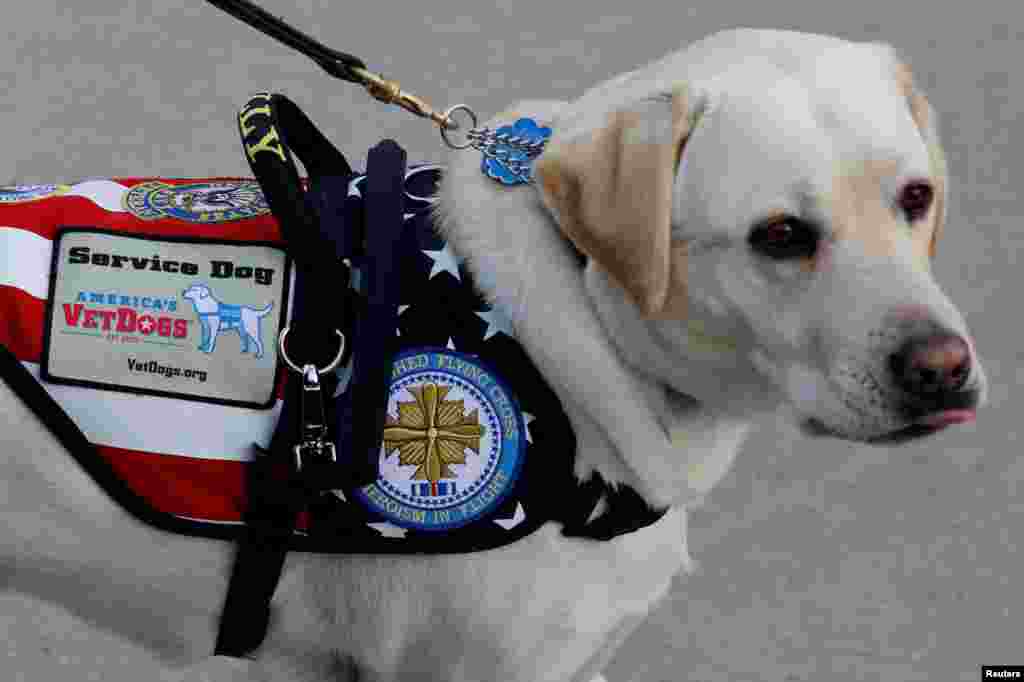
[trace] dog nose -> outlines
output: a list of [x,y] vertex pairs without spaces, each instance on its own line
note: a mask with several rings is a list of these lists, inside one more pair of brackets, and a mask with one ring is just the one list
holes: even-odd
[[907,394],[915,398],[929,400],[939,399],[962,390],[971,371],[971,361],[969,348],[965,340],[958,335],[940,334],[932,336],[911,339],[889,358],[889,363],[896,385]]

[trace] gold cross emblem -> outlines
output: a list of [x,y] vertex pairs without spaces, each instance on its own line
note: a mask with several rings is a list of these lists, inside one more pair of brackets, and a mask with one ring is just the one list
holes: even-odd
[[455,478],[448,466],[454,464],[465,464],[465,448],[479,455],[480,441],[487,428],[479,423],[478,410],[474,409],[468,415],[464,414],[464,400],[444,400],[451,388],[430,383],[425,383],[408,389],[416,401],[398,403],[398,419],[387,416],[383,436],[384,451],[390,455],[396,448],[399,452],[399,464],[418,466],[411,479],[430,481],[432,494],[437,496],[437,482],[444,478]]

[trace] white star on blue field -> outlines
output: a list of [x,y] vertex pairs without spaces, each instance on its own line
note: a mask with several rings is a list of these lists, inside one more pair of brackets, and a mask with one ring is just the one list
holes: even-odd
[[448,272],[461,282],[461,276],[459,271],[457,258],[446,242],[445,247],[440,250],[423,250],[423,253],[433,260],[433,266],[427,279],[431,279],[436,275],[442,272]]
[[483,338],[486,340],[500,331],[510,337],[514,337],[511,320],[499,309],[495,306],[491,311],[481,312],[475,310],[475,314],[486,322],[488,326]]

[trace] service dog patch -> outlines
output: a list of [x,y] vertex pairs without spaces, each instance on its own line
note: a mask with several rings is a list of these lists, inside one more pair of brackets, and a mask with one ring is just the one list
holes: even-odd
[[150,237],[92,228],[67,227],[58,231],[54,243],[40,376],[51,382],[267,409],[275,403],[274,380],[277,369],[276,338],[284,319],[288,293],[289,263],[282,247],[268,243],[224,242],[176,237]]

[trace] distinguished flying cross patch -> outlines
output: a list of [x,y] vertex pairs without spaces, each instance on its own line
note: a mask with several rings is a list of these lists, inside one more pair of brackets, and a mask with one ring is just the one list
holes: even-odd
[[365,504],[400,527],[431,531],[437,531],[464,526],[497,508],[511,489],[520,471],[526,441],[523,417],[507,386],[475,357],[450,350],[424,349],[403,351],[394,361],[377,481],[356,492]]

